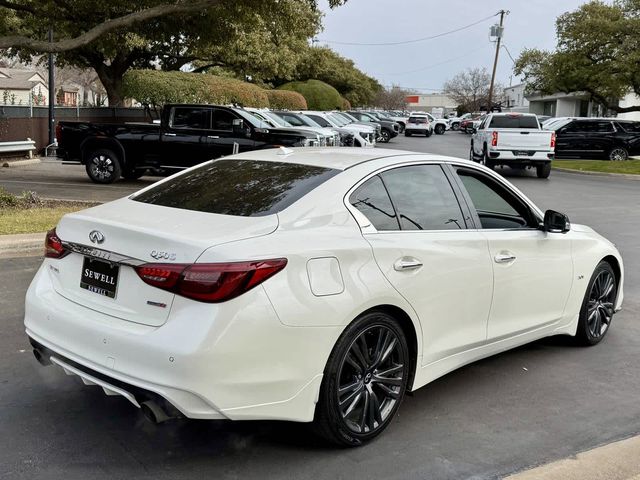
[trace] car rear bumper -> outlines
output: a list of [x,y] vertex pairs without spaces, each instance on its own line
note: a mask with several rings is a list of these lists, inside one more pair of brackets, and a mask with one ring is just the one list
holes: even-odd
[[63,297],[54,290],[50,279],[49,258],[45,260],[28,290],[25,305],[25,321],[26,333],[33,343],[44,355],[89,384],[99,385],[106,393],[122,395],[135,405],[150,397],[160,398],[182,415],[190,418],[243,420],[268,419],[312,421],[325,363],[339,332],[335,328],[289,327],[281,323],[262,287],[258,287],[235,299],[221,304],[211,305],[176,297],[168,321],[159,327],[143,325],[119,319],[85,307]]
[[508,163],[530,163],[547,162],[554,159],[554,152],[546,151],[524,150],[489,150],[488,153],[490,159]]

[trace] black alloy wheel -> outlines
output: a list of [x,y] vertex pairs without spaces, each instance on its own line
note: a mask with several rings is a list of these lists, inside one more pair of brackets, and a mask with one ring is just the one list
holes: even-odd
[[435,132],[437,135],[441,135],[444,134],[446,129],[444,125],[440,124],[439,124],[435,126]]
[[381,132],[380,137],[380,141],[383,143],[387,143],[390,141],[391,137],[390,133],[387,129],[383,129]]
[[600,342],[609,331],[615,310],[615,303],[617,296],[617,283],[616,276],[611,266],[608,262],[602,261],[596,268],[590,280],[580,313],[577,333],[576,337],[579,342],[584,345],[594,345]]
[[103,184],[108,184],[112,183],[121,177],[122,172],[119,159],[115,153],[108,149],[98,149],[89,153],[86,158],[86,170],[88,175],[93,182]]
[[406,338],[399,324],[393,317],[381,312],[373,312],[364,315],[349,326],[338,341],[328,361],[321,389],[320,400],[317,407],[315,425],[318,433],[333,443],[345,446],[358,446],[380,434],[388,425],[397,411],[404,397],[410,372],[410,362]]

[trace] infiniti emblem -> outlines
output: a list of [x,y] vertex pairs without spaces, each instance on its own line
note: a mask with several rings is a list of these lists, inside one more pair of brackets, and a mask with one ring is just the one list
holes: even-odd
[[89,237],[90,241],[97,244],[101,244],[105,241],[105,237],[101,232],[97,230],[94,230],[89,233]]

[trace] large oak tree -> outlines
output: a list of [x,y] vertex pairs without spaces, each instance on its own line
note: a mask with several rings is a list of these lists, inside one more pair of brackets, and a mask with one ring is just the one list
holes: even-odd
[[640,98],[640,0],[619,0],[609,3],[595,0],[583,5],[575,11],[563,14],[556,20],[557,44],[555,52],[528,49],[523,51],[516,62],[515,73],[523,76],[529,90],[548,94],[558,92],[587,92],[596,101],[605,107],[618,113],[640,111],[640,100],[635,105],[620,106],[618,101],[631,92]]

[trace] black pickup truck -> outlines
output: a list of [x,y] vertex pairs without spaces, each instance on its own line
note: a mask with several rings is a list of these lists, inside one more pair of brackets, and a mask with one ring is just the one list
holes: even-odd
[[316,146],[320,143],[317,135],[308,131],[285,128],[273,128],[257,119],[241,108],[206,105],[173,104],[163,107],[160,123],[140,123],[104,124],[85,122],[59,122],[56,128],[56,135],[58,142],[58,155],[67,161],[77,161],[85,165],[88,176],[96,183],[111,183],[120,178],[138,179],[150,169],[160,172],[169,172],[190,167],[208,160],[232,154],[236,143],[239,152],[281,146],[291,147],[300,146]]

